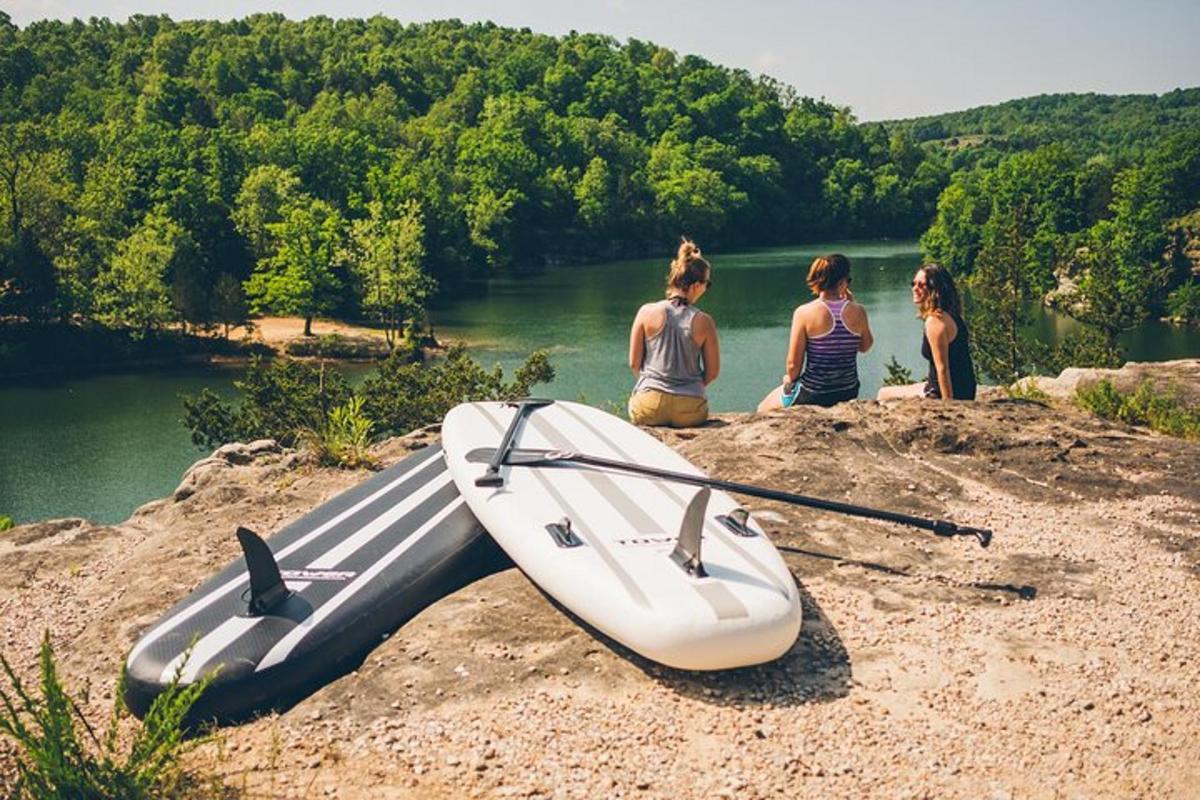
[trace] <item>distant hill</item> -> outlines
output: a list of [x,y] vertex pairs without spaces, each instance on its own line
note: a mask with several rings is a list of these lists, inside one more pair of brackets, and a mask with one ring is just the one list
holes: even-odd
[[1087,94],[1044,94],[956,112],[875,123],[893,132],[902,131],[919,142],[943,142],[950,149],[991,144],[1001,150],[1022,150],[1053,142],[1073,143],[1089,150],[1133,157],[1140,154],[1174,133],[1200,128],[1200,87],[1175,90],[1161,95],[1145,94],[1117,95]]

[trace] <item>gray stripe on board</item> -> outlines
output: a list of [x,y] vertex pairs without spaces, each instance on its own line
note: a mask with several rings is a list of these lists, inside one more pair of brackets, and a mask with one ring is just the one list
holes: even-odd
[[[377,517],[344,542],[356,544],[345,552],[345,559],[330,565],[350,567],[356,573],[355,580],[336,590],[343,591],[347,586],[358,585],[359,577],[372,570],[379,556],[371,556],[371,544],[378,540],[393,541],[392,547],[402,543],[427,524],[430,519],[443,513],[448,506],[455,503],[460,497],[448,471],[444,471],[385,514]],[[189,680],[208,671],[211,665],[229,662],[225,654],[235,651],[239,660],[258,661],[274,644],[268,643],[266,649],[239,647],[239,643],[251,630],[253,626],[242,629],[221,625],[199,641],[196,648],[203,646],[206,660],[194,659],[188,665]],[[303,625],[336,595],[331,584],[321,584],[313,596],[305,597],[314,607],[309,616],[297,621],[292,628]],[[311,583],[287,581],[288,589],[299,594]],[[319,562],[328,558],[328,553],[306,567],[314,570]],[[371,536],[355,543],[351,540],[368,531]],[[394,540],[397,532],[403,534],[398,543]],[[275,619],[275,624],[286,624],[286,620]],[[164,672],[164,683],[171,677]]]
[[[308,569],[327,568],[339,566],[368,547],[371,542],[400,528],[418,529],[458,496],[448,471],[444,471],[384,513],[374,518],[336,547],[308,564]],[[249,624],[232,624],[227,620],[206,634],[199,640],[183,674],[184,683],[190,682],[208,670],[211,664],[223,663],[222,654],[237,646],[241,638],[252,632],[259,617],[231,619],[252,619]],[[164,669],[162,680],[167,683],[182,658],[181,653]],[[289,582],[288,589],[300,594],[311,582]],[[439,506],[431,500],[440,494],[450,494]],[[239,657],[246,658],[249,654],[242,652]]]
[[703,582],[695,585],[696,589],[713,608],[717,615],[718,619],[735,619],[749,616],[747,608],[725,585],[715,582]]
[[[639,506],[632,499],[609,475],[602,472],[584,469],[579,471],[604,499],[613,505],[640,535],[662,533],[662,527]],[[531,419],[532,426],[555,447],[560,450],[572,449],[570,441],[545,419]]]
[[[440,448],[434,448],[429,456],[375,492],[369,495],[274,554],[277,562],[304,546],[354,514],[402,485],[412,477],[426,468],[440,455]],[[130,653],[126,664],[132,664],[135,658],[164,635],[198,614],[234,590],[248,583],[248,574],[244,573],[218,587],[196,602],[164,621],[140,640]]]
[[465,502],[459,495],[358,577],[358,578],[316,609],[314,613],[290,631],[265,655],[256,668],[256,672],[267,669],[283,661],[307,634],[315,629],[317,625],[369,584],[372,579],[418,542]]
[[[581,472],[603,496],[625,514],[632,510],[644,517],[650,529],[644,533],[659,533],[663,528],[653,521],[609,475],[584,468]],[[694,579],[689,579],[688,584],[698,592],[701,598],[711,606],[718,619],[742,617],[748,616],[748,612],[743,604],[725,587],[720,587],[724,592],[707,593],[700,590],[703,583],[699,583]],[[570,449],[570,441],[549,421],[543,418],[535,422],[539,432],[558,449]]]
[[[600,556],[601,560],[609,567],[636,603],[649,609],[650,604],[643,591],[603,544],[585,528],[581,526],[583,518],[555,488],[545,475],[538,468],[531,471],[544,489],[554,500],[573,523],[575,533]],[[487,408],[479,404],[473,406],[502,436],[506,428],[490,412]]]
[[[777,582],[775,575],[770,569],[733,539],[732,535],[727,533],[720,524],[708,518],[705,524],[705,530],[717,538],[756,569],[771,587],[782,593],[784,597],[790,597],[789,592]],[[596,428],[592,423],[567,405],[561,405],[561,410],[571,416],[605,443],[614,454],[628,462],[635,462],[634,458],[618,444]],[[681,510],[686,508],[687,500],[664,482],[654,481],[655,485],[678,505]]]

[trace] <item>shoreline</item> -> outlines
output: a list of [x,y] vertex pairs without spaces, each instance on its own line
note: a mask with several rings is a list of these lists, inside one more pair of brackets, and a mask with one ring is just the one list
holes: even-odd
[[[175,368],[204,365],[233,367],[248,364],[256,355],[270,359],[281,357],[301,361],[323,360],[350,363],[372,363],[387,357],[383,331],[357,323],[334,319],[313,319],[312,337],[302,337],[303,318],[285,317],[265,317],[254,320],[253,332],[239,338],[179,332],[175,330],[160,331],[152,341],[120,337],[120,332],[106,331],[100,333],[75,325],[38,326],[13,324],[10,329],[26,336],[52,331],[85,342],[90,335],[110,337],[103,345],[111,350],[118,345],[148,351],[123,357],[90,359],[65,363],[55,360],[55,342],[49,343],[45,352],[30,353],[24,365],[5,370],[8,385],[31,385],[131,372],[167,372]],[[374,347],[376,341],[384,348],[371,355],[345,355],[337,349],[322,355],[298,355],[287,352],[289,344],[296,342],[317,343],[329,336],[344,338],[348,347]],[[439,340],[436,345],[421,348],[425,358],[443,352],[449,343]],[[177,347],[176,352],[160,352]]]

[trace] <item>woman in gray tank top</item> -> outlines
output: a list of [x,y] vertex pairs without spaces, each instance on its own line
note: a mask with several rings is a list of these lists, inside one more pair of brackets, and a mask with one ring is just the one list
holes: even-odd
[[635,424],[687,427],[702,424],[709,417],[705,387],[718,377],[720,365],[716,327],[711,317],[695,308],[695,304],[711,285],[711,265],[701,257],[700,249],[690,240],[684,239],[668,273],[666,299],[641,306],[635,318],[630,332],[629,365],[637,380],[629,401],[629,417]]

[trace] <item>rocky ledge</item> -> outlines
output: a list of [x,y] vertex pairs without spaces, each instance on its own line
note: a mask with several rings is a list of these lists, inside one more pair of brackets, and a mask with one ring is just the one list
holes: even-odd
[[[773,664],[717,674],[682,673],[659,667],[592,637],[555,608],[514,569],[493,575],[427,609],[371,654],[360,668],[282,714],[229,730],[194,757],[248,797],[807,797],[936,796],[940,797],[1189,796],[1200,775],[1200,445],[1098,420],[1068,407],[997,398],[975,403],[853,402],[829,410],[806,408],[760,416],[723,416],[703,429],[664,433],[665,440],[715,476],[994,528],[990,550],[897,527],[766,502],[750,506],[783,552],[803,590],[806,623],[793,650]],[[93,684],[88,713],[103,719],[123,653],[164,609],[237,554],[235,524],[271,531],[365,476],[322,468],[269,442],[225,447],[192,468],[173,497],[149,504],[116,527],[72,520],[22,526],[0,537],[0,648],[28,674],[42,629],[50,630],[68,680]],[[377,455],[387,464],[436,437],[432,429],[382,444]],[[1177,385],[1200,388],[1200,362],[1174,366]]]

